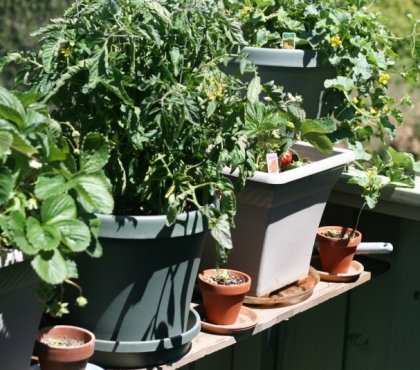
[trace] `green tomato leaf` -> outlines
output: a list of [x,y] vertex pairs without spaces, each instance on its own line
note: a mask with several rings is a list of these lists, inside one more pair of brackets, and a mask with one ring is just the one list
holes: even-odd
[[325,119],[315,120],[307,119],[302,123],[301,130],[301,135],[304,136],[307,134],[312,133],[318,133],[322,134],[334,132],[336,130],[336,126],[333,120],[329,119]]
[[249,84],[247,93],[247,97],[249,101],[249,102],[254,103],[258,101],[259,100],[259,96],[262,90],[260,79],[260,77],[256,76],[251,80]]
[[257,6],[262,7],[271,6],[275,4],[274,0],[255,0],[255,4],[256,2]]
[[230,225],[229,220],[227,214],[223,214],[219,216],[214,225],[210,225],[211,227],[211,234],[214,239],[224,248],[229,250],[233,248],[231,236]]
[[106,164],[108,160],[109,156],[109,146],[106,140],[101,134],[97,133],[92,133],[87,135],[82,145],[80,164],[81,170],[88,173],[92,173],[101,170]]
[[26,236],[29,241],[38,249],[44,250],[46,251],[55,249],[59,246],[61,237],[59,229],[54,225],[49,225],[41,224],[37,219],[33,217],[29,217],[26,222]]
[[13,136],[9,132],[3,131],[1,132],[0,133],[0,157],[4,157],[5,155],[10,153],[10,147],[13,141]]
[[56,223],[55,226],[60,230],[62,237],[62,242],[67,246],[74,252],[81,252],[86,250],[89,245],[91,240],[91,236],[89,228],[85,225],[82,221],[73,219],[75,220],[63,220]]
[[173,47],[171,51],[170,52],[170,56],[172,63],[174,71],[174,76],[178,76],[179,74],[179,68],[181,57],[181,55],[178,47]]
[[321,152],[324,153],[331,153],[333,149],[333,145],[329,138],[325,134],[313,132],[308,132],[307,134],[303,135],[302,134],[302,138],[311,144]]
[[19,127],[24,127],[26,115],[25,110],[18,98],[6,89],[0,86],[0,118],[2,118],[12,122]]
[[55,250],[50,252],[37,255],[31,262],[32,266],[41,279],[50,284],[59,284],[66,280],[68,276],[67,271],[67,267],[66,262],[59,250]]
[[75,219],[77,216],[77,212],[76,205],[74,200],[69,194],[65,194],[58,196],[50,197],[44,200],[41,207],[41,214],[42,220],[44,224],[54,224],[60,221],[64,220]]
[[207,104],[206,113],[207,118],[210,118],[216,110],[217,106],[217,103],[214,101],[210,101],[208,105]]
[[173,224],[174,224],[179,213],[178,208],[172,205],[170,206],[169,207],[166,215],[167,219],[167,225],[169,226]]

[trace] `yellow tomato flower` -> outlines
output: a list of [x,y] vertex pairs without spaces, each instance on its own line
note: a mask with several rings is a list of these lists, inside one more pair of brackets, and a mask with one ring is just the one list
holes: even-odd
[[376,109],[372,107],[370,110],[371,115],[377,115],[378,112],[377,109]]
[[333,48],[335,48],[342,45],[342,42],[339,36],[337,35],[332,37],[330,43]]
[[244,17],[250,12],[251,8],[250,6],[245,6],[242,8],[241,15]]
[[385,73],[379,76],[379,83],[384,84],[382,85],[387,85],[390,79],[391,78],[389,74]]
[[384,113],[390,112],[389,111],[389,106],[388,105],[384,105],[383,108]]
[[60,51],[60,52],[64,57],[68,58],[71,54],[71,49],[69,48],[62,48]]
[[224,93],[224,88],[223,83],[219,82],[217,82],[216,85],[217,86],[216,89],[216,97],[220,98],[223,97]]
[[353,104],[357,105],[359,101],[360,100],[356,97],[353,97],[352,102]]
[[206,89],[206,93],[207,97],[211,100],[215,100],[218,98],[222,98],[224,94],[224,86],[223,82],[214,80],[213,78],[209,80],[210,84],[209,87],[210,88]]

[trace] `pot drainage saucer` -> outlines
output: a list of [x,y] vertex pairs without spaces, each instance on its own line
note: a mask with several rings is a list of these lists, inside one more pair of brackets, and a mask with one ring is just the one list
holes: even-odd
[[152,340],[140,341],[114,341],[100,340],[96,339],[95,351],[91,359],[105,368],[144,368],[151,367],[175,361],[184,355],[190,350],[192,341],[200,332],[201,325],[199,313],[192,307],[189,312],[187,327],[186,331],[179,335]]
[[[258,317],[257,313],[253,310],[245,306],[242,306],[239,314],[237,319],[235,323],[228,325],[220,325],[212,324],[208,322],[202,317],[201,322],[201,326],[202,330],[212,334],[229,335],[233,335],[245,331],[249,330],[255,327],[258,321]],[[199,306],[195,307],[199,313],[203,316]]]
[[287,306],[299,303],[307,299],[311,296],[316,285],[320,279],[319,273],[311,266],[308,273],[308,276],[299,280],[294,283],[270,293],[270,295],[266,297],[245,296],[244,303],[252,305],[273,306],[273,305],[280,306]]
[[326,272],[321,270],[321,268],[319,256],[313,256],[311,260],[311,265],[318,270],[318,272],[322,281],[331,282],[349,282],[356,281],[360,275],[364,271],[364,267],[359,261],[353,260],[350,265],[349,269],[347,273],[341,273],[335,274]]
[[[104,369],[94,364],[90,363],[88,363],[86,369],[87,370],[104,370]],[[28,369],[31,370],[40,370],[40,365],[38,364],[34,365],[33,365]]]

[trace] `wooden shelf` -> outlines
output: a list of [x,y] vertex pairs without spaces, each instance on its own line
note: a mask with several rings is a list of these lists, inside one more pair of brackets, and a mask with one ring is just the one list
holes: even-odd
[[242,340],[265,330],[300,313],[318,305],[330,299],[353,289],[369,281],[372,275],[369,271],[364,271],[355,282],[338,283],[321,281],[317,284],[311,297],[306,300],[291,306],[283,307],[278,307],[256,308],[256,306],[249,306],[257,312],[259,319],[257,325],[251,330],[233,336],[229,335],[218,335],[206,333],[202,331],[192,342],[191,350],[183,357],[175,362],[155,367],[148,367],[147,370],[158,369],[156,370],[176,369],[186,365],[215,352],[232,345]]

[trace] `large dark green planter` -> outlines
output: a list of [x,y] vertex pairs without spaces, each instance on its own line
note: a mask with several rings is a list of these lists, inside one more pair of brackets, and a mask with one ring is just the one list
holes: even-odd
[[6,370],[25,370],[29,368],[33,349],[43,309],[43,304],[37,297],[35,291],[40,281],[30,265],[29,261],[25,261],[1,268],[0,269],[0,368]]
[[306,112],[308,118],[315,118],[323,115],[327,112],[326,99],[327,91],[324,86],[325,80],[335,78],[336,74],[335,69],[329,64],[323,62],[320,54],[312,50],[293,50],[249,47],[245,47],[242,52],[248,56],[246,57],[257,66],[259,74],[263,83],[273,81],[279,86],[283,86],[286,92],[300,95],[303,100],[302,105]]
[[89,303],[84,309],[73,307],[66,323],[85,327],[96,335],[95,354],[90,361],[105,367],[146,367],[170,361],[184,354],[189,348],[192,338],[200,332],[200,319],[190,308],[191,299],[199,265],[206,226],[201,214],[197,212],[190,212],[183,215],[172,228],[165,227],[165,216],[99,216],[101,220],[100,238],[103,248],[103,257],[96,259],[82,257],[78,260],[80,284]]

